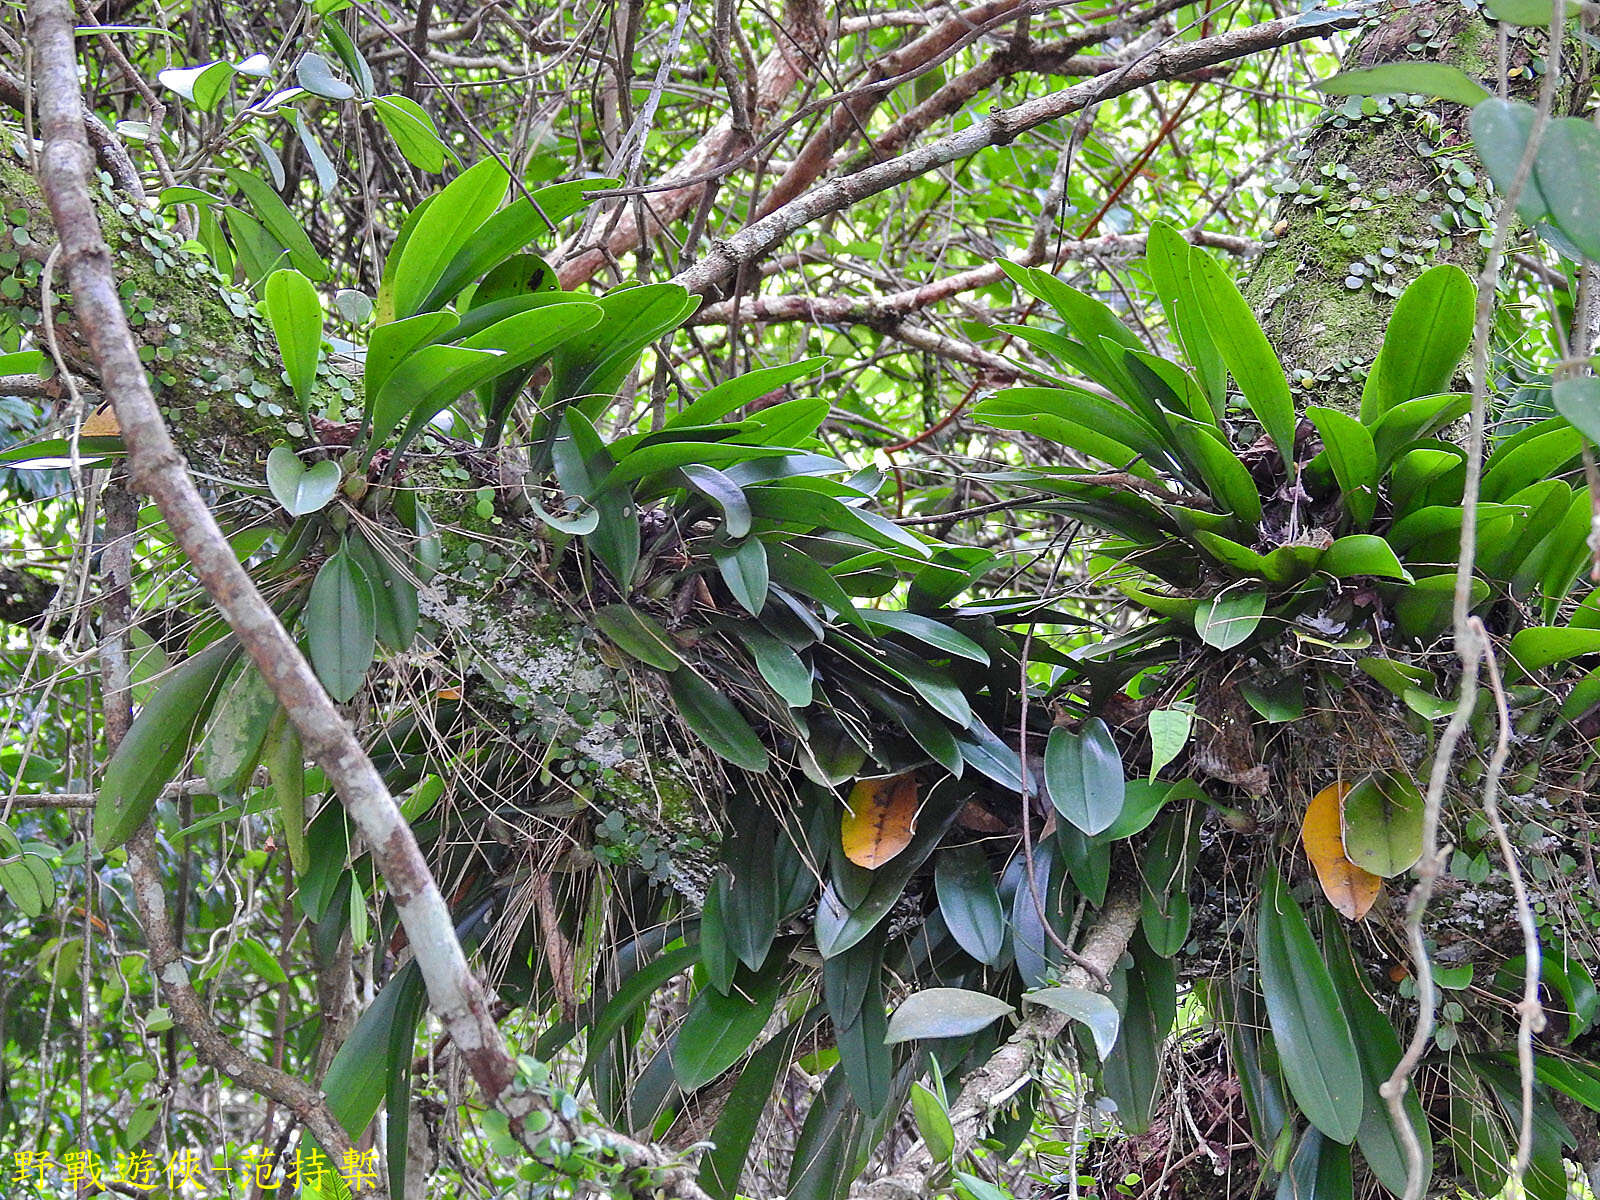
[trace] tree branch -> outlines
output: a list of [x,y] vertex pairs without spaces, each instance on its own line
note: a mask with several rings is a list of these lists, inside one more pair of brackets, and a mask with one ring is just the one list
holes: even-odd
[[1009,144],[1028,130],[1153,83],[1169,80],[1236,58],[1348,28],[1360,20],[1355,15],[1343,15],[1319,24],[1305,24],[1295,17],[1281,18],[1191,42],[1170,42],[1116,71],[993,113],[969,127],[851,175],[824,183],[753,223],[731,238],[713,242],[709,255],[673,279],[694,293],[710,293],[742,267],[760,258],[799,229],[821,217],[989,147]]

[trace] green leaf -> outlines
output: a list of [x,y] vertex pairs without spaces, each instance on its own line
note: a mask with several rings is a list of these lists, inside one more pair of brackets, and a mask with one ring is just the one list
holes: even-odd
[[268,453],[266,475],[269,489],[290,516],[297,517],[320,511],[333,499],[341,481],[341,472],[338,464],[330,460],[319,461],[308,468],[302,465],[296,453],[286,446],[278,446]]
[[1204,317],[1210,333],[1252,412],[1278,448],[1286,464],[1294,461],[1295,412],[1287,378],[1277,357],[1248,304],[1233,281],[1209,254],[1196,250],[1192,254],[1196,288],[1205,303]]
[[684,662],[669,634],[649,615],[624,603],[602,607],[593,614],[594,624],[605,637],[632,657],[656,669],[669,672],[677,670]]
[[436,174],[443,169],[447,149],[431,117],[414,101],[399,95],[373,97],[373,110],[406,160],[424,171]]
[[1414,582],[1412,576],[1401,564],[1385,538],[1370,534],[1352,534],[1338,539],[1323,554],[1317,564],[1318,569],[1337,578],[1348,578],[1354,576],[1369,576],[1399,580],[1406,583]]
[[1333,95],[1376,96],[1401,93],[1434,96],[1470,107],[1490,97],[1490,92],[1457,67],[1435,62],[1394,62],[1372,67],[1349,70],[1313,85],[1318,90]]
[[760,674],[786,704],[793,708],[804,708],[811,704],[813,696],[813,670],[784,642],[760,629],[742,624],[738,629],[738,635],[750,651]]
[[1405,401],[1446,392],[1471,339],[1475,319],[1476,289],[1467,273],[1453,264],[1440,263],[1424,272],[1402,293],[1389,320],[1383,343],[1363,391],[1360,413],[1361,422],[1371,428],[1386,413]]
[[346,546],[323,563],[312,585],[303,619],[310,659],[329,694],[338,702],[348,702],[360,688],[376,652],[376,615],[371,581]]
[[539,237],[553,235],[552,225],[565,219],[586,206],[585,192],[617,186],[621,180],[597,178],[571,181],[541,188],[532,193],[533,203],[520,196],[489,218],[460,245],[420,304],[423,311],[438,308],[449,302],[470,283],[485,276]]
[[314,53],[303,53],[295,66],[299,85],[314,95],[327,99],[338,101],[353,99],[356,94],[353,87],[334,76],[328,62],[321,55]]
[[660,987],[691,968],[701,960],[703,947],[699,945],[687,945],[670,950],[640,967],[626,978],[608,998],[587,1029],[588,1055],[579,1078],[590,1078],[604,1050],[622,1030],[628,1019],[640,1010]]
[[[1364,1099],[1362,1120],[1355,1141],[1371,1170],[1383,1186],[1399,1197],[1405,1193],[1407,1180],[1407,1157],[1402,1138],[1379,1091],[1401,1059],[1401,1047],[1393,1025],[1365,988],[1341,928],[1332,923],[1324,929],[1330,975],[1342,1009],[1350,1024],[1362,1071]],[[1429,1127],[1414,1085],[1408,1085],[1402,1104],[1406,1117],[1422,1148],[1425,1180],[1433,1177],[1433,1150]]]
[[691,488],[715,504],[723,512],[725,536],[734,539],[744,538],[751,530],[752,514],[742,489],[723,472],[702,463],[686,463],[679,470]]
[[1386,473],[1398,454],[1416,441],[1429,436],[1463,416],[1470,410],[1471,400],[1467,394],[1449,393],[1400,402],[1377,418],[1371,428],[1380,477]]
[[991,662],[988,653],[976,642],[943,623],[912,612],[890,609],[861,609],[861,616],[868,626],[900,633],[917,640],[942,653],[987,665]]
[[[1533,106],[1521,101],[1509,101],[1494,97],[1477,104],[1472,112],[1470,125],[1475,149],[1499,191],[1505,194],[1515,176],[1530,139],[1535,116]],[[1539,186],[1537,158],[1533,175],[1527,182],[1517,207],[1520,215],[1531,225],[1545,218],[1549,213]]]
[[1001,1017],[1013,1014],[1015,1010],[1012,1004],[995,996],[962,988],[936,987],[912,993],[896,1009],[890,1019],[886,1041],[891,1044],[917,1039],[935,1039],[965,1036],[982,1030]]
[[1379,477],[1376,454],[1371,433],[1361,422],[1339,410],[1313,405],[1306,408],[1306,415],[1317,428],[1348,512],[1358,529],[1370,525],[1375,510]]
[[402,1054],[409,1069],[410,1049],[426,998],[424,982],[416,961],[406,963],[382,988],[373,1004],[363,1013],[335,1055],[321,1084],[333,1116],[351,1137],[359,1137],[370,1124],[390,1086],[391,1071]]
[[378,312],[381,323],[412,316],[422,310],[422,304],[457,253],[499,208],[510,184],[505,169],[494,158],[487,158],[466,170],[432,198],[425,209],[419,208],[409,233],[391,249],[379,293]]
[[1364,1111],[1362,1072],[1350,1027],[1336,996],[1330,976],[1301,912],[1276,869],[1270,866],[1264,871],[1257,932],[1262,989],[1285,1083],[1308,1120],[1332,1140],[1348,1145],[1358,1133]]
[[1092,836],[1109,828],[1121,813],[1126,795],[1126,781],[1120,756],[1104,720],[1092,718],[1076,733],[1060,725],[1052,729],[1047,742],[1044,761],[1045,782],[1051,801],[1059,813],[1085,834]]
[[1555,382],[1551,390],[1551,398],[1557,412],[1592,441],[1600,441],[1600,380],[1592,376],[1564,378]]
[[734,545],[713,545],[711,553],[724,582],[738,603],[753,616],[759,616],[765,604],[769,585],[768,553],[760,540],[748,538]]
[[323,329],[323,309],[312,282],[298,270],[281,269],[268,276],[263,285],[263,307],[274,334],[293,391],[303,406],[309,404],[321,352]]
[[600,322],[584,337],[576,338],[563,345],[551,359],[551,378],[541,401],[546,411],[581,397],[595,397],[591,403],[580,406],[591,418],[604,408],[633,367],[644,347],[683,322],[701,303],[676,284],[645,284],[613,291],[595,301],[603,311]]
[[1589,260],[1600,260],[1600,193],[1594,186],[1595,179],[1600,178],[1600,131],[1583,118],[1567,117],[1550,120],[1544,131],[1536,159],[1537,182],[1553,223]]
[[820,356],[788,364],[752,371],[711,388],[663,424],[663,430],[717,422],[741,406],[774,392],[789,383],[819,370],[832,360],[826,356]]
[[213,643],[175,668],[141,710],[106,767],[98,793],[94,819],[95,842],[103,852],[124,844],[148,817],[159,794],[183,764],[221,691],[224,677],[242,649],[230,635]]
[[1208,493],[1223,513],[1230,514],[1248,527],[1259,524],[1262,514],[1260,491],[1249,471],[1215,428],[1174,415],[1171,419],[1174,437],[1187,460],[1192,462],[1205,482]]
[[935,863],[935,886],[940,912],[958,945],[979,962],[993,965],[998,962],[1005,945],[1005,916],[988,860],[980,845],[971,843],[941,850]]
[[820,1017],[820,1008],[815,1008],[806,1016],[792,1023],[752,1055],[731,1092],[710,1138],[713,1146],[701,1160],[699,1184],[713,1200],[735,1200],[744,1165],[780,1073],[785,1073],[806,1036]]
[[1147,719],[1152,748],[1152,758],[1149,777],[1152,782],[1162,769],[1177,757],[1188,743],[1191,734],[1194,717],[1193,705],[1181,704],[1162,709],[1152,710]]
[[947,1109],[938,1096],[919,1082],[912,1082],[910,1093],[914,1120],[918,1131],[928,1148],[929,1153],[936,1164],[949,1163],[953,1157],[955,1146],[954,1132]]
[[710,1082],[735,1063],[760,1035],[774,1009],[787,961],[781,958],[759,973],[740,970],[732,993],[727,996],[713,988],[702,989],[691,1004],[676,1037],[671,1054],[674,1077],[681,1088],[690,1092]]
[[1253,591],[1232,591],[1200,604],[1194,615],[1194,626],[1202,641],[1218,650],[1228,650],[1248,639],[1255,632],[1265,611],[1266,601],[1265,593]]
[[1373,874],[1389,878],[1403,873],[1416,863],[1422,852],[1424,799],[1410,778],[1396,772],[1370,776],[1359,783],[1345,796],[1342,806],[1343,840],[1346,854],[1355,865]]
[[291,212],[280,197],[266,182],[244,170],[230,167],[223,171],[228,179],[244,193],[262,226],[288,253],[292,264],[304,275],[315,281],[327,279],[329,275],[328,267],[316,253],[305,230],[303,222]]
[[1540,626],[1523,629],[1512,637],[1509,648],[1510,654],[1524,672],[1531,673],[1553,665],[1600,651],[1600,629]]
[[768,752],[752,728],[729,699],[693,671],[675,671],[671,677],[671,690],[680,713],[691,730],[716,754],[744,770],[756,773],[764,772],[769,764]]
[[215,708],[215,714],[198,749],[198,764],[208,784],[220,797],[237,798],[246,789],[261,758],[264,742],[279,706],[276,697],[253,664],[246,662],[226,688]]
[[1120,1028],[1120,1014],[1108,996],[1082,988],[1066,986],[1056,986],[1024,992],[1024,1001],[1050,1008],[1086,1026],[1092,1035],[1098,1055],[1103,1062],[1108,1058],[1117,1040]]

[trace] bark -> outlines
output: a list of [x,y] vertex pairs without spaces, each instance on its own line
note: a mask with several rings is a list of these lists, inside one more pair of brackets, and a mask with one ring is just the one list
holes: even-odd
[[[1245,291],[1296,386],[1314,402],[1354,411],[1367,370],[1378,350],[1394,303],[1407,284],[1435,262],[1453,262],[1475,277],[1483,261],[1492,210],[1490,187],[1472,149],[1467,107],[1446,100],[1411,106],[1394,97],[1374,103],[1334,96],[1296,156],[1269,242]],[[1475,10],[1444,0],[1431,0],[1375,19],[1344,55],[1344,70],[1403,61],[1447,63],[1494,89],[1498,75],[1496,26]],[[1527,40],[1509,42],[1509,66],[1524,68],[1510,86],[1512,98],[1532,99],[1538,78],[1526,69],[1532,57]],[[1569,103],[1588,89],[1577,69],[1566,91]]]

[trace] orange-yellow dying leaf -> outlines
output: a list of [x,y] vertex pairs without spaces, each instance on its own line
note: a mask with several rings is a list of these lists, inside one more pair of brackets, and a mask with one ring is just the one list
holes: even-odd
[[107,404],[89,416],[81,426],[80,435],[85,437],[100,436],[120,436],[122,432],[114,410],[111,405]]
[[914,770],[898,776],[861,780],[851,790],[841,828],[842,847],[850,861],[865,868],[874,869],[889,861],[906,848],[913,836],[918,805],[918,779]]
[[1318,792],[1307,807],[1302,829],[1302,840],[1325,895],[1336,910],[1352,921],[1360,921],[1370,909],[1381,889],[1382,879],[1351,862],[1345,854],[1341,828],[1341,810],[1344,798],[1353,785],[1339,781]]

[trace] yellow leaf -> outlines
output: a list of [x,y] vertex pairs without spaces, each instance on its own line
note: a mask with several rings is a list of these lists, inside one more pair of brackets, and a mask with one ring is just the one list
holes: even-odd
[[89,416],[80,428],[80,436],[88,437],[97,436],[120,436],[122,432],[114,410],[111,405],[107,404]]
[[896,776],[860,780],[851,791],[841,829],[842,847],[850,861],[865,868],[874,869],[891,860],[909,844],[914,834],[918,803],[918,779],[915,771]]
[[1345,854],[1341,828],[1341,812],[1344,798],[1353,789],[1351,784],[1338,782],[1320,790],[1308,805],[1302,827],[1302,840],[1326,897],[1336,910],[1352,922],[1361,920],[1375,901],[1382,886],[1382,879],[1354,864]]

